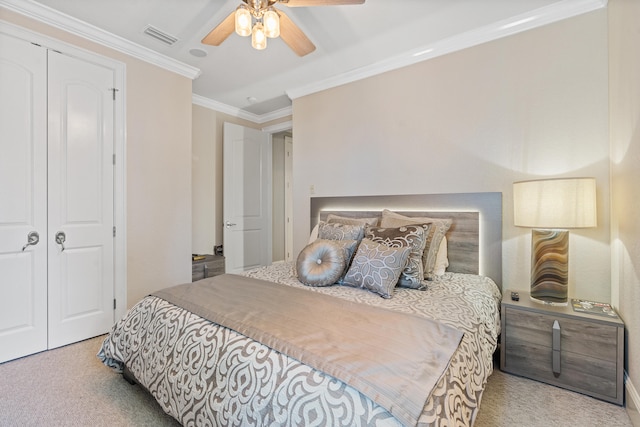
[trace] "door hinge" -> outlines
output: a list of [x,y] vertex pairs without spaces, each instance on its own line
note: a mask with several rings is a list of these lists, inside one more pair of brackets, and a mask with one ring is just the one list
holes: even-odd
[[113,237],[116,237],[116,226],[113,226]]
[[114,153],[112,156],[112,164],[115,165],[116,163],[116,156]]
[[115,311],[116,307],[116,300],[114,297],[113,304],[113,308]]
[[113,95],[113,99],[115,102],[116,98],[116,92],[120,90],[116,88],[111,88],[108,90],[111,90]]

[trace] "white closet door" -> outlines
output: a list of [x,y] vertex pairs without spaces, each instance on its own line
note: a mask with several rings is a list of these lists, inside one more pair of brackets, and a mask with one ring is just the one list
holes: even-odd
[[[47,224],[46,199],[47,186],[46,115],[46,50],[24,41],[0,34],[0,363],[9,360],[47,349],[47,259],[46,228]],[[23,248],[28,240],[29,233],[38,233],[40,242]]]
[[[114,75],[113,70],[51,51],[49,55],[49,78],[48,197],[49,209],[47,241],[49,252],[49,349],[108,332],[114,322],[114,272],[113,203],[114,103],[113,99]],[[64,233],[64,242],[57,239],[59,233]]]

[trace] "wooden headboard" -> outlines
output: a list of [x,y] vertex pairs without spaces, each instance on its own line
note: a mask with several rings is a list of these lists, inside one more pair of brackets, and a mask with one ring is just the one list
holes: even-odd
[[312,229],[320,220],[325,220],[327,215],[331,213],[343,216],[358,217],[370,217],[381,216],[382,209],[388,209],[406,216],[422,216],[452,219],[452,225],[447,233],[449,266],[446,271],[485,275],[493,279],[500,288],[502,275],[502,193],[469,193],[414,195],[331,197],[311,198],[311,225]]

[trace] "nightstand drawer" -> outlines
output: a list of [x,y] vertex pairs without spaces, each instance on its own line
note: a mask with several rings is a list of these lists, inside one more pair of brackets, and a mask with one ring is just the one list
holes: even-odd
[[192,261],[192,281],[195,281],[225,273],[225,261],[224,256],[218,255],[206,255],[205,259],[194,261]]
[[[574,312],[571,307],[557,307],[541,305],[529,300],[527,293],[521,292],[524,296],[518,301],[512,301],[507,297],[503,298],[502,307],[501,369],[506,372],[537,380],[619,404],[623,402],[624,323],[617,317],[606,317]],[[556,342],[554,348],[554,325],[556,321]]]
[[617,396],[617,366],[615,357],[608,359],[600,359],[563,350],[560,354],[559,375],[555,377],[552,367],[553,360],[552,347],[533,344],[515,337],[505,337],[508,344],[503,370],[529,378],[564,387],[587,394],[592,394],[593,390],[604,397],[615,400]]
[[507,332],[510,336],[507,340],[514,339],[521,340],[530,344],[551,348],[552,344],[552,330],[554,321],[558,320],[561,333],[561,351],[566,352],[571,352],[594,358],[615,360],[617,349],[617,327],[604,324],[592,323],[546,314],[506,308],[505,312],[507,321]]

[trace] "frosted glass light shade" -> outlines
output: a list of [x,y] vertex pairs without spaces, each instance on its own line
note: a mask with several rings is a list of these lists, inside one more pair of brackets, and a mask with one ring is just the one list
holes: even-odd
[[251,14],[245,5],[240,5],[237,9],[235,13],[235,30],[238,35],[243,36],[248,36],[253,32],[251,27],[252,21]]
[[514,225],[525,227],[563,229],[593,227],[597,227],[596,190],[595,178],[563,178],[559,179],[552,179],[517,182],[513,184],[514,212]]
[[264,13],[263,18],[265,33],[266,36],[270,38],[277,38],[280,34],[279,17],[276,11],[272,7]]
[[254,25],[252,33],[252,47],[258,50],[262,50],[266,48],[267,44],[267,39],[264,30],[263,25],[259,22]]

